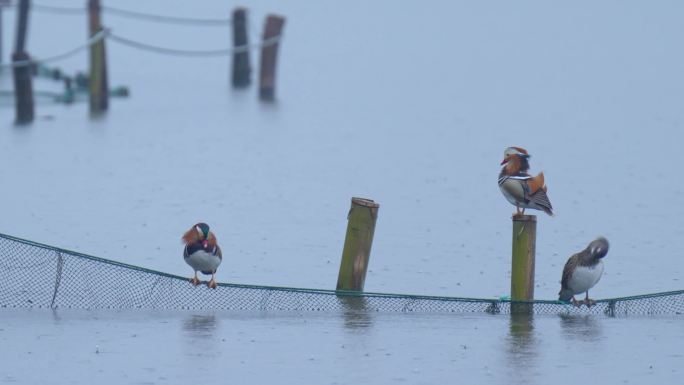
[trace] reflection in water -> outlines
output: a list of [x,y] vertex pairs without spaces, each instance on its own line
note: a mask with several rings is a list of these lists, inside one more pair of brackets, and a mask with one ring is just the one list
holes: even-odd
[[511,370],[515,374],[514,378],[516,383],[521,383],[530,384],[534,383],[534,370],[530,370],[535,366],[538,353],[537,348],[538,342],[534,334],[534,317],[532,312],[526,311],[517,312],[513,311],[510,315],[509,326],[509,333],[507,339],[507,361]]
[[600,322],[595,316],[589,315],[565,314],[561,314],[560,319],[563,335],[570,339],[578,339],[586,341],[593,342],[600,338],[602,334],[602,330]]
[[187,358],[184,363],[187,367],[198,371],[205,372],[211,369],[219,359],[222,346],[220,340],[214,337],[217,330],[218,320],[214,314],[188,315],[182,322],[182,328],[183,336],[186,340],[184,353]]
[[354,331],[362,331],[368,328],[372,325],[372,317],[368,309],[367,299],[363,297],[347,296],[337,296],[338,299],[343,308],[343,312],[345,323],[345,328]]
[[212,337],[217,327],[218,321],[214,314],[209,314],[207,315],[191,315],[183,321],[183,325],[182,326],[183,330],[189,334],[193,337]]
[[57,309],[53,307],[52,312],[52,318],[55,324],[59,324],[62,320],[61,316],[59,314]]

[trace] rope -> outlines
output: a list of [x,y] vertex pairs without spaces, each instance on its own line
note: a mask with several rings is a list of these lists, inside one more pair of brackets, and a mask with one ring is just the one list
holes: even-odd
[[[0,64],[0,68],[9,68],[33,65],[39,63],[45,63],[60,60],[71,56],[106,37],[126,46],[157,53],[169,55],[191,57],[208,57],[229,56],[237,53],[246,52],[252,49],[267,47],[277,44],[282,36],[271,37],[260,42],[231,48],[212,50],[184,50],[157,46],[133,40],[113,34],[109,31],[101,31],[95,35],[83,45],[61,54],[43,59],[33,59],[8,63]],[[207,19],[164,16],[145,13],[106,6],[102,6],[101,9],[110,13],[126,17],[142,19],[158,22],[166,22],[180,24],[207,25],[226,25],[231,23],[231,19]],[[32,7],[39,11],[60,14],[81,14],[87,9],[83,7],[65,7],[32,3]]]
[[[48,98],[51,99],[56,100],[63,97],[64,93],[49,91],[34,90],[33,93],[34,97]],[[11,99],[15,98],[15,92],[12,90],[0,90],[0,98]]]
[[116,15],[150,21],[164,23],[186,24],[193,25],[230,25],[232,21],[229,19],[210,19],[190,18],[158,15],[145,13],[106,6],[102,6],[103,11]]
[[107,37],[110,31],[103,29],[94,35],[83,44],[63,53],[46,58],[40,59],[32,59],[0,64],[0,67],[5,68],[11,68],[29,66],[34,64],[51,62],[64,59],[74,55]]
[[41,12],[51,13],[56,14],[70,15],[83,14],[86,8],[82,7],[68,7],[48,5],[38,4],[34,2],[31,2],[30,7],[34,10]]
[[212,50],[185,50],[162,47],[140,42],[126,38],[110,33],[108,38],[124,45],[139,49],[157,53],[177,56],[196,57],[207,57],[228,56],[237,53],[245,52],[255,48],[259,48],[271,46],[277,44],[280,40],[282,36],[277,36],[264,40],[259,43],[248,44],[231,48]]
[[[231,24],[231,19],[205,18],[196,18],[169,16],[159,15],[129,10],[103,5],[101,10],[110,14],[125,17],[162,23],[182,24],[191,25],[219,25],[223,26]],[[69,15],[79,15],[87,12],[87,7],[66,7],[40,4],[32,2],[31,7],[37,11],[56,14]]]

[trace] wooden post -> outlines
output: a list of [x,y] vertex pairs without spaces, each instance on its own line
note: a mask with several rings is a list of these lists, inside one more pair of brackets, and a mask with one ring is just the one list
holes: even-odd
[[[511,286],[511,301],[529,301],[534,299],[534,290],[536,235],[536,216],[532,215],[514,215],[512,219],[513,224],[512,251]],[[512,311],[516,310],[525,311],[531,310],[530,306],[525,305],[512,307]]]
[[282,35],[282,31],[285,21],[283,17],[273,15],[269,15],[265,24],[262,43],[260,69],[260,90],[259,94],[262,101],[273,101],[275,98],[275,81],[276,61],[279,43],[278,38]]
[[3,35],[3,29],[4,31],[3,22],[3,8],[12,6],[10,0],[0,0],[0,72],[2,72],[2,68],[1,64],[3,64],[5,59],[4,57],[3,40],[4,40]]
[[[106,59],[105,38],[90,46],[90,75],[89,79],[90,97],[90,110],[92,114],[99,114],[107,110],[108,106],[108,85]],[[100,0],[88,0],[89,20],[89,36],[92,37],[99,32],[103,30],[100,17],[101,11]]]
[[379,204],[370,199],[358,198],[352,198],[351,206],[348,216],[348,224],[336,290],[344,290],[363,291],[373,238],[379,208]]
[[247,87],[250,83],[251,67],[250,69],[248,42],[247,25],[247,12],[245,8],[236,8],[233,12],[232,20],[233,30],[233,46],[236,51],[234,52],[232,66],[232,85],[236,88],[242,88]]
[[[32,66],[24,64],[13,67],[13,73],[15,92],[15,98],[16,124],[26,124],[32,122],[34,117],[34,107],[32,81]],[[29,11],[30,5],[29,0],[20,0],[17,18],[17,32],[14,51],[12,55],[12,59],[13,63],[24,62],[30,60],[30,56],[25,51],[25,47],[28,24]]]

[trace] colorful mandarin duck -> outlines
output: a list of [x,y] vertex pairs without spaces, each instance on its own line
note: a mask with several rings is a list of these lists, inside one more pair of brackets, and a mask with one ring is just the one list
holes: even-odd
[[[582,251],[571,256],[566,263],[563,271],[559,296],[559,301],[572,301],[573,305],[579,306],[583,303],[590,307],[596,302],[588,298],[588,292],[600,279],[604,270],[604,265],[601,258],[605,257],[609,249],[609,244],[606,238],[600,237],[592,242]],[[586,292],[586,298],[582,301],[577,301],[573,296]]]
[[183,235],[182,240],[185,245],[184,252],[184,261],[191,266],[195,272],[194,277],[189,281],[195,286],[199,285],[201,282],[197,275],[198,270],[207,275],[212,275],[211,279],[207,284],[208,287],[216,289],[217,285],[215,278],[215,274],[218,267],[222,261],[222,255],[221,250],[217,243],[217,239],[206,223],[197,223]]
[[499,175],[498,184],[503,194],[510,203],[516,206],[516,215],[523,215],[525,208],[529,208],[538,210],[542,210],[553,217],[552,206],[547,195],[547,188],[544,181],[544,174],[540,173],[533,177],[528,174],[529,166],[528,160],[530,156],[525,149],[518,147],[508,147],[504,153],[504,158],[501,164],[503,166]]

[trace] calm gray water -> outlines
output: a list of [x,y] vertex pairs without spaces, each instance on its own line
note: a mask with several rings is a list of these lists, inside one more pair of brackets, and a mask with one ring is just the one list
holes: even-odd
[[[397,4],[390,1],[306,2],[255,1],[248,4],[255,38],[268,11],[288,17],[278,71],[277,104],[259,104],[254,89],[239,93],[228,88],[229,59],[194,59],[160,56],[108,43],[111,84],[130,86],[131,98],[112,101],[111,111],[102,119],[89,120],[86,105],[39,105],[34,125],[14,128],[11,108],[0,108],[0,179],[3,183],[0,232],[176,274],[191,274],[181,257],[180,234],[200,219],[213,226],[226,257],[217,277],[219,281],[322,288],[334,288],[351,196],[374,198],[381,206],[366,287],[370,291],[487,297],[509,294],[511,207],[500,194],[495,181],[505,146],[520,145],[532,152],[532,172],[544,171],[556,217],[538,216],[536,298],[554,299],[565,259],[599,234],[611,240],[604,278],[591,294],[598,298],[682,289],[684,238],[684,183],[679,179],[684,97],[681,2],[620,1],[557,3],[540,1],[446,2]],[[61,368],[67,382],[82,383],[92,376],[112,382],[127,373],[127,383],[226,378],[242,382],[272,382],[282,378],[263,368],[279,368],[292,381],[347,383],[372,377],[374,382],[433,383],[472,377],[472,381],[570,383],[572,378],[616,383],[673,382],[682,363],[680,319],[537,318],[518,336],[507,317],[378,315],[358,322],[338,315],[110,314],[3,313],[1,356],[11,367],[3,381],[29,382]],[[162,46],[212,50],[230,45],[227,28],[166,26],[105,15],[104,22],[119,35]],[[28,47],[36,58],[68,50],[85,39],[85,17],[47,15],[33,13]],[[108,4],[141,11],[201,17],[227,17],[232,6],[221,1],[119,1]],[[68,72],[85,69],[88,58],[83,54],[59,64]],[[10,47],[13,12],[5,12],[5,47]],[[11,89],[11,77],[1,75],[0,89]],[[54,83],[39,81],[35,89],[55,89]],[[526,371],[512,370],[519,359]],[[53,4],[82,5],[79,0]]]
[[227,382],[302,384],[396,383],[429,384],[456,382],[522,384],[564,384],[585,383],[618,384],[679,383],[682,374],[682,340],[684,332],[679,318],[639,319],[600,319],[582,316],[519,318],[505,316],[374,314],[289,314],[201,313],[173,314],[140,312],[130,313],[5,311],[0,329],[0,360],[3,364],[1,383],[58,383],[67,384],[110,383],[143,384]]

